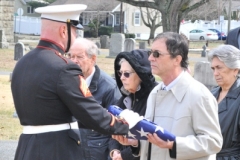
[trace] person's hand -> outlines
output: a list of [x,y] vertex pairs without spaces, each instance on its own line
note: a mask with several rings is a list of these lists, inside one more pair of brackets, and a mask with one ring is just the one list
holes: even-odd
[[127,145],[138,146],[138,140],[130,139],[127,138],[121,135],[112,135],[112,138],[116,140],[123,145]]
[[114,150],[111,158],[113,159],[111,160],[122,160],[121,153],[119,151],[115,150],[115,152]]
[[141,116],[137,113],[132,111],[133,110],[126,109],[122,111],[119,115],[120,117],[124,118],[129,125],[129,129],[133,128],[137,123],[143,119],[143,116]]
[[150,143],[151,141],[151,143],[156,145],[157,146],[161,148],[165,148],[172,149],[173,145],[174,142],[172,141],[165,141],[158,137],[156,133],[152,134],[148,134],[147,136]]

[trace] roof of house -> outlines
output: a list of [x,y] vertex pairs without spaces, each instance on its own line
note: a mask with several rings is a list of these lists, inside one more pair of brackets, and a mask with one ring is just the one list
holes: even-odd
[[120,3],[119,1],[113,0],[57,0],[51,4],[49,5],[53,5],[70,4],[83,4],[87,5],[87,7],[86,11],[98,11],[96,10],[103,11],[111,11],[117,7]]

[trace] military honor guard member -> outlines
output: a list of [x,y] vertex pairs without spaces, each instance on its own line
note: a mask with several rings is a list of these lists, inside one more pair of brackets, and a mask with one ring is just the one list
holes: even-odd
[[86,9],[87,5],[75,4],[69,5],[62,5],[42,7],[36,9],[36,13],[41,13],[41,38],[37,47],[28,53],[18,61],[13,72],[12,82],[11,87],[15,106],[20,122],[23,127],[23,132],[20,137],[15,157],[16,160],[73,160],[80,159],[81,140],[79,134],[77,120],[87,128],[92,129],[103,134],[120,134],[124,135],[128,133],[129,127],[124,121],[117,119],[95,101],[84,80],[82,72],[78,65],[63,56],[68,50],[76,37],[76,31],[79,26],[79,19],[80,13]]

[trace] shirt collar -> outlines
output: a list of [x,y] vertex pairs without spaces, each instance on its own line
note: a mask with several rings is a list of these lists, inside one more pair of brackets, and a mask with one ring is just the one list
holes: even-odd
[[93,65],[93,70],[91,74],[85,79],[86,82],[88,87],[89,87],[92,80],[93,76],[95,72],[95,67]]
[[163,82],[162,86],[162,90],[164,87],[164,90],[168,91],[171,90],[171,89],[179,80],[185,72],[186,71],[182,71],[178,77],[173,80],[170,84],[166,86]]

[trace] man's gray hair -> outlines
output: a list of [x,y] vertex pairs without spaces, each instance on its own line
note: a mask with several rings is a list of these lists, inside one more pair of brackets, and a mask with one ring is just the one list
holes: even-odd
[[85,49],[88,56],[91,57],[95,55],[96,57],[99,51],[98,47],[97,46],[95,43],[87,39],[79,37],[79,38],[76,39],[75,42],[84,46]]
[[233,69],[238,69],[240,72],[240,50],[237,48],[231,45],[220,45],[220,46],[216,48],[211,50],[208,55],[208,59],[211,63],[214,57],[220,58],[218,59],[223,62],[228,68]]

